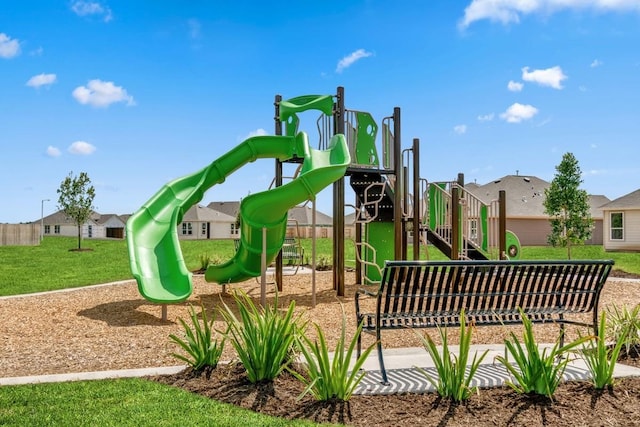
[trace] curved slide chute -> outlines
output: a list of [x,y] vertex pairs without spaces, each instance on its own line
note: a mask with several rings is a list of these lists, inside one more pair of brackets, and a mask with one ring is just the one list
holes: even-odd
[[209,268],[205,274],[206,280],[223,284],[240,281],[260,275],[263,229],[267,230],[267,261],[271,262],[281,248],[286,231],[287,211],[294,206],[308,199],[313,199],[318,192],[344,175],[350,160],[347,144],[343,135],[337,135],[332,138],[329,149],[322,151],[310,148],[306,134],[301,132],[294,136],[260,136],[249,138],[198,172],[175,180],[165,185],[127,221],[126,231],[131,270],[137,282],[140,295],[153,302],[162,303],[176,303],[187,299],[192,291],[191,274],[186,267],[178,240],[177,227],[186,211],[203,198],[205,192],[214,185],[224,182],[225,178],[245,164],[260,158],[276,158],[282,161],[297,157],[303,158],[303,165],[298,178],[280,187],[246,197],[240,206],[241,228],[241,242],[235,256],[226,264]]

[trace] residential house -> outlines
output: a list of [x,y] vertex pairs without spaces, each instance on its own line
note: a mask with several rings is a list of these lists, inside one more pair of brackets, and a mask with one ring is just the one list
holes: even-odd
[[[309,205],[303,206],[296,206],[289,210],[288,219],[287,236],[292,237],[311,238],[313,235],[313,210]],[[333,221],[331,217],[321,212],[316,210],[316,232],[315,234],[317,238],[331,238],[333,235]],[[237,219],[240,206],[240,202],[236,201],[225,201],[223,202],[212,202],[207,205],[210,208],[224,213]]]
[[[506,228],[518,236],[522,246],[543,246],[548,244],[547,237],[551,232],[549,217],[544,211],[545,189],[550,188],[550,183],[534,176],[508,175],[483,185],[472,184],[464,187],[486,204],[498,199],[499,190],[504,190],[506,197]],[[590,215],[594,220],[594,228],[591,239],[584,243],[599,245],[603,243],[603,214],[601,206],[610,200],[604,196],[600,195],[589,195]]]
[[177,227],[177,231],[179,239],[188,240],[218,239],[229,239],[238,238],[239,232],[236,226],[236,217],[198,204],[191,207],[184,215],[181,222]]
[[[92,211],[87,221],[81,227],[81,234],[83,238],[116,238],[120,239],[124,238],[124,234],[126,219],[121,216],[114,214],[102,214]],[[75,221],[67,216],[62,209],[41,219],[44,227],[43,236],[64,236],[77,237],[78,233],[78,229]],[[32,222],[39,224],[41,220],[39,219]]]
[[605,251],[640,251],[640,189],[613,200],[601,207],[603,214],[604,240],[603,244]]

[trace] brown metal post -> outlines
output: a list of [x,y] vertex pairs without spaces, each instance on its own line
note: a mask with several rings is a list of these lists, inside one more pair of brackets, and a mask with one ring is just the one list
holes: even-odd
[[[283,261],[281,250],[276,258],[275,268],[276,272],[275,278],[278,291],[282,291],[283,277]],[[282,100],[282,95],[276,95],[274,104],[275,108],[275,114],[274,118],[275,122],[275,135],[282,135],[282,123],[280,119],[280,103]],[[275,186],[278,187],[283,185],[283,167],[282,163],[279,159],[275,159]]]
[[362,284],[363,277],[362,264],[360,260],[362,256],[362,248],[360,244],[362,243],[362,224],[358,222],[358,216],[362,207],[362,203],[356,195],[356,214],[354,223],[355,229],[355,243],[356,241],[355,249],[356,253],[355,268],[356,284]]
[[[408,213],[409,209],[409,196],[408,198],[409,188],[408,165],[403,165],[402,172],[402,187],[403,209],[403,213]],[[402,225],[402,260],[407,260],[408,233],[408,225],[406,219],[403,214],[401,223]]]
[[453,186],[451,192],[451,234],[452,238],[451,247],[451,259],[455,260],[459,259],[459,253],[460,249],[459,245],[460,233],[460,204],[459,189],[457,186]]
[[[345,181],[343,177],[333,183],[333,284],[338,296],[344,296],[345,291],[344,270],[344,240],[345,242],[344,229],[345,193],[344,189]],[[334,134],[344,134],[345,125],[344,120],[345,120],[344,87],[337,87],[336,101],[334,105]]]
[[393,148],[394,152],[394,159],[393,172],[396,178],[394,193],[394,256],[396,260],[401,260],[403,251],[402,250],[403,233],[402,226],[402,194],[399,188],[401,185],[402,175],[401,177],[402,170],[401,137],[401,126],[400,107],[394,107],[393,117],[394,131],[394,144]]
[[412,146],[413,162],[413,211],[412,215],[413,225],[413,259],[416,260],[420,258],[420,232],[421,234],[420,226],[421,220],[420,216],[421,211],[420,176],[419,143],[419,139],[414,137]]
[[505,190],[499,190],[499,220],[498,218],[499,225],[499,259],[506,259],[506,194]]

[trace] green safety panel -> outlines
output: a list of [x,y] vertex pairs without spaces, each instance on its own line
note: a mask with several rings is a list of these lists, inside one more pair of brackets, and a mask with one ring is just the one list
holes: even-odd
[[285,124],[285,135],[292,136],[298,133],[299,120],[296,113],[312,110],[318,110],[330,117],[333,113],[333,106],[334,104],[332,95],[303,95],[280,102],[280,121]]
[[[369,243],[375,250],[375,254],[364,247],[362,256],[365,261],[373,262],[375,257],[376,264],[382,269],[386,260],[394,260],[395,256],[394,233],[394,223],[390,222],[373,222],[366,224],[364,240]],[[364,264],[364,274],[370,282],[376,282],[381,280],[380,274],[376,268]]]
[[355,155],[356,159],[355,160],[358,165],[364,165],[379,167],[379,160],[375,142],[377,134],[378,126],[369,112],[356,112],[357,123]]
[[506,253],[509,259],[520,259],[521,253],[521,247],[520,242],[516,234],[508,230],[506,232]]

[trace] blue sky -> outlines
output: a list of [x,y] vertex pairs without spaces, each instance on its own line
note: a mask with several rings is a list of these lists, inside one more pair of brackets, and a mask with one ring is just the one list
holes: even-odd
[[[421,176],[431,181],[454,180],[459,172],[480,185],[508,174],[535,175],[550,182],[564,153],[573,152],[584,174],[583,189],[613,199],[640,188],[640,0],[446,0],[281,2],[247,1],[0,1],[0,222],[32,221],[57,210],[57,188],[69,173],[87,172],[96,189],[95,208],[102,213],[133,213],[168,181],[199,170],[252,134],[273,133],[273,97],[280,93],[285,99],[307,94],[334,94],[337,86],[345,86],[347,108],[371,112],[378,122],[401,107],[403,145],[409,147],[413,138],[421,139]],[[207,192],[203,201],[234,200],[267,188],[274,176],[272,159],[249,164]],[[318,209],[331,214],[331,191],[324,191],[318,198]],[[312,138],[316,129],[306,127]]]

